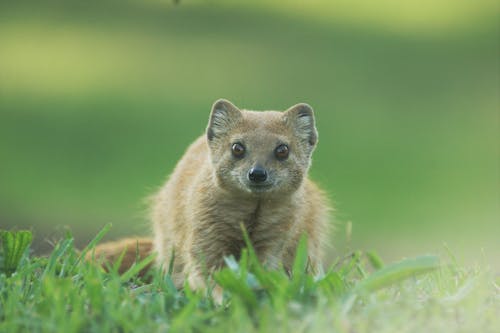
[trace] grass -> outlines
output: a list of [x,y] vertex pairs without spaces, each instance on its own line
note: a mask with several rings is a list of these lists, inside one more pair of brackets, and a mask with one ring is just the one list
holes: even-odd
[[[182,291],[176,290],[169,276],[157,270],[151,271],[149,283],[137,277],[141,262],[121,276],[114,270],[105,272],[97,266],[81,260],[86,251],[90,251],[106,232],[106,227],[81,253],[74,248],[74,239],[69,235],[58,243],[48,257],[32,257],[27,247],[13,274],[0,271],[0,332],[220,332],[485,332],[497,332],[499,328],[500,294],[498,283],[488,269],[465,269],[457,265],[452,258],[446,263],[433,256],[424,256],[385,266],[375,254],[353,253],[338,261],[322,275],[312,276],[305,272],[306,265],[305,240],[301,242],[290,279],[283,271],[268,271],[259,264],[251,248],[243,251],[240,262],[226,257],[227,267],[214,275],[214,279],[225,291],[223,305],[214,304],[209,292],[192,291],[187,284]],[[4,245],[0,259],[9,257],[9,246]],[[23,233],[10,234],[15,238]]]

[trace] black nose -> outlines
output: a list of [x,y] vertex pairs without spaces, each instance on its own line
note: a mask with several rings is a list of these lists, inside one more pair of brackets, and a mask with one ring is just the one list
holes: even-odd
[[257,166],[255,167],[253,167],[249,170],[248,177],[250,181],[257,183],[263,182],[267,180],[267,172],[264,168]]

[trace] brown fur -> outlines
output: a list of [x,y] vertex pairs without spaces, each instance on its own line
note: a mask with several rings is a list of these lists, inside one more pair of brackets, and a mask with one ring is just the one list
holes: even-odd
[[[139,261],[145,258],[152,253],[153,245],[151,238],[127,238],[116,241],[107,242],[96,247],[95,251],[91,251],[86,254],[85,259],[89,261],[93,258],[99,260],[104,258],[103,267],[107,269],[108,264],[113,264],[123,256],[118,272],[122,274],[128,270],[136,261]],[[143,276],[149,269],[151,265],[147,265],[138,275]]]
[[[186,277],[193,288],[204,288],[203,270],[212,271],[222,267],[224,256],[233,255],[238,258],[244,244],[241,224],[245,227],[261,263],[271,268],[278,268],[282,265],[290,271],[299,239],[303,233],[307,235],[310,267],[317,271],[321,265],[324,244],[328,231],[327,227],[329,207],[323,193],[307,176],[312,154],[317,142],[317,136],[312,109],[307,104],[299,104],[284,112],[269,111],[261,112],[240,110],[228,101],[220,100],[214,104],[206,134],[195,141],[188,149],[165,184],[152,199],[153,242],[154,250],[158,255],[156,264],[164,269],[168,268],[172,253],[174,253],[173,281],[180,288]],[[270,177],[263,187],[256,187],[248,181],[248,170],[255,165],[264,166]],[[103,244],[96,249],[97,253],[121,253],[124,243]],[[275,147],[283,143],[288,145],[290,154],[286,160],[278,160],[274,154]],[[245,157],[238,159],[231,154],[231,147],[234,142],[242,142],[246,148]],[[146,242],[144,248],[150,251],[151,243]],[[124,261],[123,265],[132,264]]]

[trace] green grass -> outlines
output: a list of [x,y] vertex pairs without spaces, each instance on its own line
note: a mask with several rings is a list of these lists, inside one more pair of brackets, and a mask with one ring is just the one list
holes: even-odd
[[[225,291],[223,305],[214,304],[209,292],[194,292],[186,285],[183,291],[176,290],[169,276],[153,270],[147,283],[136,276],[140,263],[121,276],[114,271],[107,273],[97,266],[81,260],[86,251],[90,251],[107,230],[103,230],[82,252],[75,251],[73,238],[69,235],[57,244],[51,254],[46,258],[30,256],[27,249],[12,276],[0,270],[0,332],[224,332],[497,332],[500,327],[498,316],[500,309],[500,290],[490,271],[486,268],[466,269],[457,265],[451,256],[448,264],[433,256],[424,256],[384,266],[377,256],[355,252],[338,261],[322,275],[312,276],[305,273],[306,264],[305,241],[301,242],[290,279],[283,271],[268,271],[259,264],[251,250],[244,250],[240,262],[227,258],[227,266],[213,277]],[[0,259],[8,256],[9,246],[4,246]]]

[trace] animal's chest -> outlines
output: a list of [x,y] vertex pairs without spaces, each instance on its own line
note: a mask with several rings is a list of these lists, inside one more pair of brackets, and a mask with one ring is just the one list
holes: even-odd
[[231,242],[244,242],[243,232],[247,233],[252,243],[257,249],[266,247],[271,243],[279,243],[287,238],[296,220],[289,208],[285,205],[277,205],[266,202],[260,202],[250,206],[237,207],[233,206],[217,211],[216,223],[223,223],[227,229],[233,231],[229,233]]
[[211,242],[206,246],[213,246],[214,241],[228,252],[237,255],[245,245],[243,234],[247,233],[256,251],[264,251],[271,245],[276,246],[288,239],[297,218],[290,209],[291,205],[282,201],[257,201],[217,197],[206,197],[201,209],[194,211],[193,224],[196,233],[202,242]]

